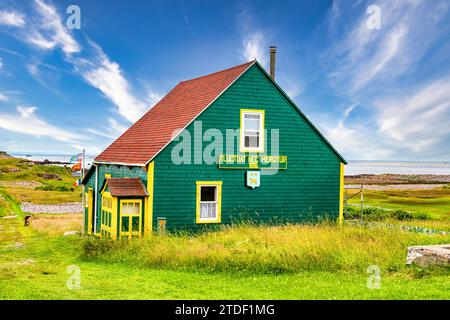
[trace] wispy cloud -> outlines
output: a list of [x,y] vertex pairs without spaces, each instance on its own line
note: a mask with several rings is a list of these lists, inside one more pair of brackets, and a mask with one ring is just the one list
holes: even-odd
[[[23,40],[33,47],[47,51],[57,49],[61,49],[67,62],[73,65],[75,73],[79,75],[90,85],[98,89],[106,99],[110,100],[115,106],[114,110],[125,119],[129,121],[135,121],[145,112],[148,107],[145,101],[149,100],[152,104],[160,95],[153,91],[151,95],[142,99],[136,96],[132,91],[131,86],[125,77],[123,71],[118,63],[112,60],[107,56],[99,45],[93,41],[87,39],[87,50],[84,50],[80,44],[66,28],[61,17],[54,6],[42,0],[34,0],[34,5],[37,15],[30,27],[20,33],[18,38]],[[26,67],[28,72],[38,81],[42,82],[38,66],[39,63],[27,63]]]
[[90,128],[86,129],[87,132],[100,136],[111,139],[115,139],[119,136],[126,131],[127,127],[119,123],[116,119],[112,118],[108,118],[108,125],[104,126],[101,126],[99,130],[99,128]]
[[130,85],[124,76],[119,64],[110,60],[98,45],[91,41],[89,42],[94,51],[94,55],[88,59],[75,59],[71,60],[77,70],[89,84],[100,90],[107,99],[115,104],[117,113],[129,121],[136,121],[144,113],[147,108],[146,104],[131,93]]
[[266,57],[268,48],[267,40],[266,38],[268,31],[258,26],[251,8],[245,5],[241,4],[238,9],[236,17],[236,26],[241,38],[241,47],[239,51],[240,59],[243,62],[247,62],[255,59],[265,67],[267,67],[267,61]]
[[242,41],[241,59],[243,62],[250,61],[255,59],[259,62],[264,66],[268,65],[267,64],[265,55],[267,55],[264,44],[264,36],[262,32],[258,31],[243,36]]
[[[372,29],[367,26],[368,16],[364,6],[360,6],[360,16],[349,30],[342,29],[341,35],[335,36],[335,42],[324,56],[325,65],[329,72],[329,79],[332,85],[343,91],[353,95],[373,84],[387,85],[387,81],[392,82],[409,70],[410,66],[422,58],[426,51],[443,29],[442,18],[448,12],[448,6],[442,6],[443,2],[438,0],[433,2],[418,0],[395,1],[381,0],[374,3],[380,8],[381,20],[381,29]],[[349,4],[345,2],[339,3],[335,1],[329,15],[329,23],[336,25],[336,20],[348,17],[349,11],[344,15],[340,6]],[[348,25],[342,21],[341,25]]]
[[39,72],[38,66],[35,64],[30,63],[26,65],[26,68],[30,75],[35,76],[37,76]]
[[17,27],[21,28],[25,26],[25,22],[24,17],[23,15],[15,11],[0,11],[0,25],[4,25],[8,26]]
[[[329,138],[347,157],[371,159],[414,158],[423,159],[434,155],[442,158],[442,154],[434,152],[450,140],[450,127],[448,123],[450,116],[450,79],[445,77],[432,80],[417,80],[415,85],[411,85],[411,74],[419,61],[427,54],[445,30],[445,17],[450,9],[448,3],[438,0],[432,2],[420,0],[392,1],[379,0],[381,1],[360,3],[352,7],[343,1],[334,1],[327,20],[330,36],[333,42],[322,57],[329,82],[336,95],[348,101],[358,101],[341,109],[341,115],[337,122],[327,121],[319,124]],[[366,7],[370,4],[378,5],[381,10],[381,29],[371,29],[367,27]],[[356,12],[358,16],[353,21],[347,17]],[[361,112],[359,116],[351,117],[356,109]],[[404,78],[409,74],[409,80]]]
[[433,80],[421,88],[414,88],[402,93],[400,97],[383,97],[383,99],[375,102],[377,113],[376,117],[380,132],[400,145],[404,146],[417,153],[434,147],[439,143],[450,137],[450,78]]
[[28,41],[45,49],[50,49],[56,47],[60,47],[65,54],[69,55],[80,51],[81,47],[77,41],[72,37],[62,22],[62,20],[55,7],[40,0],[35,0],[35,7],[40,17],[40,20],[38,25],[38,30],[36,30],[28,36]]
[[71,132],[50,124],[46,121],[37,116],[36,112],[38,108],[34,106],[17,106],[17,113],[13,114],[4,113],[0,114],[0,127],[7,130],[37,137],[46,137],[65,142],[74,142],[83,140],[83,137],[78,134]]
[[9,98],[4,94],[0,92],[0,101],[3,101],[4,102],[9,100]]
[[149,86],[147,84],[147,90],[146,88],[147,94],[145,100],[148,106],[151,107],[153,106],[163,98],[163,96],[159,93],[154,90]]

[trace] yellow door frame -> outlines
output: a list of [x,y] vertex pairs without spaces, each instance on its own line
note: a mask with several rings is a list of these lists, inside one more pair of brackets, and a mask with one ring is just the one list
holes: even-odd
[[87,211],[87,233],[90,234],[92,233],[92,229],[93,213],[93,190],[92,188],[88,188],[88,192]]
[[144,236],[148,238],[152,235],[153,211],[153,207],[154,185],[154,160],[148,164],[147,171],[147,191],[148,195],[144,201],[145,208],[144,223]]

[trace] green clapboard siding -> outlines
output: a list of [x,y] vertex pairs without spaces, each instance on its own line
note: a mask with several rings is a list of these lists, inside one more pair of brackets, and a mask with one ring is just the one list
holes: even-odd
[[[245,170],[218,169],[217,164],[190,164],[174,165],[171,159],[172,148],[179,142],[172,141],[155,159],[153,227],[157,225],[156,221],[157,217],[167,217],[167,229],[195,229],[206,225],[196,225],[196,181],[223,181],[222,192],[222,225],[248,219],[260,222],[271,223],[286,221],[298,222],[326,217],[337,218],[339,209],[339,182],[340,159],[300,115],[295,108],[270,81],[255,64],[195,120],[202,121],[203,131],[212,128],[217,128],[225,135],[225,129],[240,129],[240,109],[265,109],[265,129],[279,129],[279,155],[288,155],[288,168],[273,175],[261,175],[261,187],[252,190],[245,187]],[[267,146],[265,154],[271,154],[270,132],[266,137]],[[194,137],[194,121],[186,128]],[[239,150],[238,137],[235,143],[235,150]],[[210,142],[203,142],[204,149]]]
[[[111,177],[118,178],[135,178],[139,177],[143,182],[145,186],[147,183],[147,174],[143,167],[135,167],[112,165],[102,165],[98,165],[98,186],[96,216],[97,214],[97,230],[100,230],[100,216],[102,204],[101,193],[101,189],[104,184],[105,180],[105,174],[111,174]],[[95,196],[95,179],[96,173],[94,172],[89,179],[86,184],[86,191],[88,187],[93,189],[93,193]],[[87,208],[85,208],[85,230],[87,230]],[[95,205],[94,200],[92,205]],[[94,218],[93,223],[94,225]]]

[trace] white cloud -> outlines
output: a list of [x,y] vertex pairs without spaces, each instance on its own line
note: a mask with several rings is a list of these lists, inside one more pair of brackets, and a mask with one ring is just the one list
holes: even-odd
[[39,32],[35,30],[30,32],[29,32],[27,36],[26,35],[26,40],[31,44],[39,48],[39,49],[48,50],[55,48],[56,44],[54,41],[49,40],[43,36],[40,32]]
[[[340,91],[344,91],[353,95],[369,87],[374,88],[374,83],[384,87],[389,82],[393,82],[410,69],[412,65],[422,58],[440,33],[446,31],[442,17],[448,12],[448,5],[443,7],[444,2],[438,0],[434,1],[412,0],[398,1],[382,0],[376,2],[381,11],[381,29],[368,29],[366,20],[371,16],[366,13],[366,6],[358,6],[359,17],[349,30],[344,29],[349,24],[347,18],[351,14],[347,2],[334,2],[329,17],[329,23],[342,29],[332,30],[335,41],[324,56],[325,67],[328,71],[330,83]],[[341,23],[337,24],[339,18]]]
[[268,50],[267,38],[269,31],[264,28],[259,27],[254,14],[251,8],[244,4],[240,4],[236,16],[235,21],[237,29],[241,37],[241,47],[239,50],[239,57],[242,62],[247,62],[256,59],[259,63],[265,67],[267,67],[267,62],[266,55],[268,55]]
[[82,140],[82,137],[78,134],[57,127],[50,124],[36,115],[37,107],[31,106],[17,106],[17,114],[0,114],[0,127],[7,130],[37,137],[49,137],[56,140],[66,142],[74,142]]
[[[40,23],[35,23],[22,33],[18,37],[30,44],[44,50],[52,50],[58,48],[62,50],[65,56],[66,61],[72,64],[76,71],[87,83],[101,91],[106,99],[110,100],[116,107],[114,110],[120,115],[129,121],[136,121],[148,108],[144,100],[137,97],[132,93],[131,87],[125,77],[119,64],[111,60],[103,51],[100,46],[92,41],[88,40],[88,51],[83,51],[81,46],[67,30],[62,20],[55,7],[41,0],[34,0],[36,10],[38,14],[37,19]],[[30,63],[26,65],[27,70],[37,81],[41,81],[39,74],[38,65],[35,63]],[[150,91],[147,100],[153,105],[160,96],[155,91]]]
[[147,96],[146,101],[148,106],[152,107],[153,106],[160,101],[163,97],[162,95],[155,91],[150,88],[148,88],[147,91]]
[[90,41],[90,43],[94,50],[94,57],[89,58],[91,60],[79,59],[72,60],[77,70],[89,84],[100,90],[106,98],[113,102],[116,107],[116,112],[129,121],[136,121],[144,113],[147,108],[146,104],[142,101],[134,96],[131,92],[130,86],[124,76],[119,64],[110,60],[98,45]]
[[[328,72],[329,83],[338,95],[356,103],[349,103],[348,107],[342,109],[340,118],[337,122],[325,121],[320,125],[326,135],[343,154],[354,159],[428,159],[448,157],[448,143],[450,136],[450,77],[424,82],[420,85],[411,85],[411,77],[404,81],[406,75],[413,72],[416,64],[421,60],[446,31],[444,17],[448,12],[450,6],[439,0],[431,2],[420,0],[391,1],[382,0],[373,3],[381,8],[381,29],[368,29],[366,23],[367,17],[365,5],[350,7],[347,2],[334,2],[328,20],[331,38],[335,41],[322,57],[323,65]],[[360,16],[353,22],[349,18],[356,10]],[[357,117],[349,117],[356,108],[362,108]]]
[[4,94],[0,92],[0,101],[3,101],[4,102],[9,100],[9,98]]
[[362,160],[385,159],[389,159],[394,154],[394,150],[388,145],[379,140],[379,137],[373,134],[365,125],[357,124],[348,125],[343,121],[339,121],[338,125],[321,123],[321,130],[327,138],[337,150],[349,160]]
[[0,24],[10,26],[17,27],[21,28],[25,26],[25,21],[23,15],[17,12],[13,11],[0,11]]
[[370,128],[370,123],[347,123],[351,113],[359,106],[359,102],[352,104],[345,108],[341,119],[338,120],[337,124],[326,121],[318,121],[323,132],[337,150],[350,160],[385,159],[393,155],[393,151],[388,144],[379,139],[379,136],[372,133],[373,128]]
[[399,97],[384,97],[382,100],[374,102],[377,109],[377,120],[380,132],[400,145],[407,147],[414,152],[418,153],[431,148],[442,142],[450,136],[450,78],[436,80],[414,91],[410,90]]
[[450,78],[445,78],[432,81],[420,87],[407,90],[401,90],[401,94],[396,96],[386,96],[374,102],[374,115],[370,114],[367,120],[350,121],[349,116],[359,104],[355,103],[346,108],[341,118],[336,125],[328,121],[319,121],[321,129],[339,151],[350,159],[425,159],[448,158],[448,142],[450,138],[450,90]]
[[264,36],[262,32],[258,31],[246,35],[243,37],[242,42],[241,60],[245,62],[250,61],[255,59],[262,64],[265,68],[267,63],[266,57],[268,49],[264,45]]
[[36,9],[40,15],[41,20],[38,26],[39,29],[47,35],[51,39],[46,39],[42,34],[36,31],[29,37],[29,41],[44,48],[52,48],[56,46],[60,47],[65,54],[69,55],[80,51],[81,47],[73,37],[72,37],[63,24],[60,16],[57,12],[55,7],[48,4],[41,0],[35,0]]
[[37,76],[39,72],[39,69],[37,65],[35,64],[30,63],[26,65],[26,68],[29,73],[33,76]]
[[108,118],[108,124],[107,126],[103,126],[101,130],[97,128],[90,128],[86,129],[87,132],[100,136],[112,139],[116,139],[117,138],[128,129],[116,120],[113,118]]

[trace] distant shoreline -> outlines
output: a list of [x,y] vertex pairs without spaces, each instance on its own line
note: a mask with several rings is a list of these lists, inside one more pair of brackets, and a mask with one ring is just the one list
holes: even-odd
[[[364,174],[369,175],[380,175],[384,174],[403,175],[425,175],[450,176],[450,162],[446,161],[403,161],[381,160],[349,160],[348,166],[347,164],[344,170],[346,176],[356,176]],[[61,165],[66,165],[70,163],[70,159],[72,155],[62,154],[31,153],[11,152],[12,156],[32,161],[41,161],[48,160],[48,164],[53,163]],[[90,167],[95,157],[94,155],[86,155],[86,167]],[[426,178],[423,180],[427,181],[430,179]]]

